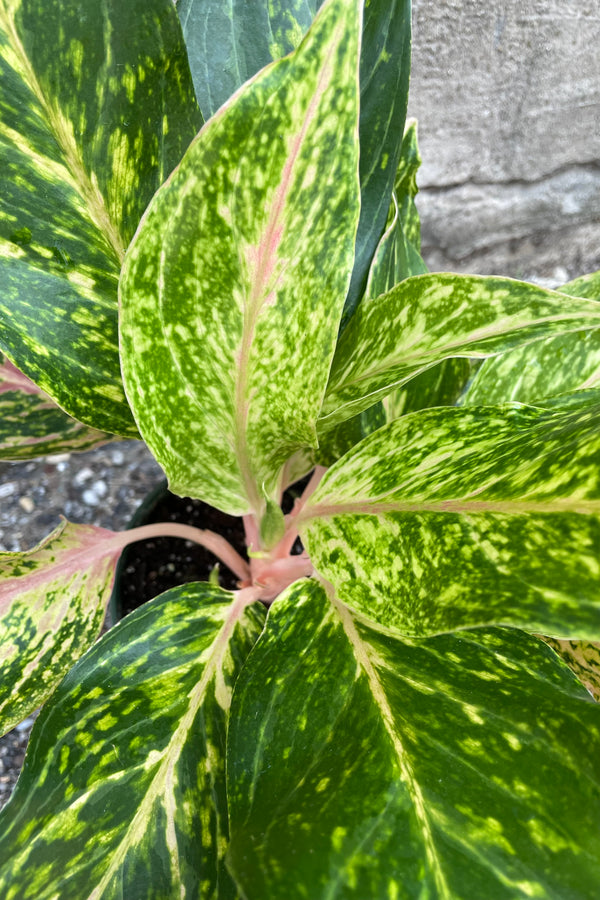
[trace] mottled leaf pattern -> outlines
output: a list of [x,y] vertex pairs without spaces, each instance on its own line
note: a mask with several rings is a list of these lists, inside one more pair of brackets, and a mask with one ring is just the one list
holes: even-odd
[[110,597],[116,564],[122,548],[118,535],[97,527],[75,525],[64,522],[39,545],[31,550],[16,553],[0,552],[0,734],[4,733],[38,707],[50,695],[62,678],[99,635]]
[[417,141],[417,128],[415,120],[411,120],[405,131],[387,226],[377,248],[370,267],[364,299],[371,299],[387,292],[407,277],[426,274],[427,268],[420,254],[420,221],[414,200],[418,190],[416,183],[416,175],[421,163],[421,159]]
[[137,436],[121,383],[117,333],[117,281],[124,250],[148,201],[178,160],[201,124],[177,15],[170,0],[83,0],[0,0],[0,321],[0,349],[68,412],[91,426],[127,436]]
[[442,408],[413,413],[379,429],[330,468],[296,521],[315,568],[334,584],[343,600],[385,625],[393,626],[408,634],[427,634],[485,624],[511,624],[554,636],[600,640],[600,407],[597,403],[564,410],[521,408]]
[[478,405],[499,404],[513,400],[525,403],[533,403],[568,392],[589,388],[600,383],[600,331],[596,329],[586,329],[558,335],[548,340],[536,342],[484,361],[461,401],[466,405]]
[[271,607],[266,627],[235,686],[228,742],[228,784],[232,840],[230,862],[246,897],[364,900],[548,900],[593,900],[600,880],[600,709],[551,651],[535,638],[511,629],[482,629],[421,640],[403,639],[354,614],[314,583],[304,582],[294,586]]
[[[361,214],[356,244],[356,259],[345,315],[350,315],[359,301],[364,288],[370,263],[384,228],[401,148],[399,137],[402,133],[406,114],[410,65],[411,21],[411,0],[372,0],[365,4],[362,48],[360,62],[360,148]],[[323,0],[233,0],[226,4],[218,0],[179,0],[178,8],[190,54],[190,61],[200,106],[206,118],[214,113],[239,87],[262,67],[297,48]]]
[[383,402],[388,422],[401,416],[422,409],[453,405],[459,400],[472,374],[473,363],[470,359],[460,357],[447,359],[416,376],[401,388],[394,391],[385,398]]
[[226,726],[233,681],[262,628],[263,609],[211,585],[194,584],[175,589],[144,605],[104,636],[69,673],[37,721],[29,747],[25,767],[8,807],[0,814],[0,889],[4,900],[102,900],[164,900],[177,897],[235,899],[238,895],[223,862],[228,838],[224,775]]
[[599,327],[600,305],[586,299],[572,298],[524,283],[505,278],[432,274],[406,279],[386,294],[362,304],[338,342],[320,422],[322,432],[368,407],[428,368],[450,357],[484,358],[539,339],[588,327]]
[[559,291],[570,296],[579,296],[600,301],[600,271],[598,271],[575,279],[568,283],[558,288]]
[[572,670],[577,677],[597,701],[600,701],[600,643],[594,642],[567,640],[561,640],[544,636],[540,636],[561,658]]
[[233,515],[262,510],[264,490],[274,495],[280,468],[294,451],[317,445],[316,426],[350,273],[359,205],[357,124],[358,120],[357,48],[361,28],[358,0],[328,0],[298,51],[264,71],[205,125],[174,176],[154,199],[127,257],[121,284],[122,309],[121,330],[124,378],[141,433],[169,477],[172,491],[199,497]]
[[92,429],[73,419],[65,413],[43,392],[12,365],[8,360],[0,358],[0,459],[23,460],[58,453],[87,450],[110,441],[112,436]]

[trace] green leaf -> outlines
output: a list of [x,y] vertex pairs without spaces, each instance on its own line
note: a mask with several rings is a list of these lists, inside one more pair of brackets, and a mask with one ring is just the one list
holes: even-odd
[[459,400],[472,372],[472,362],[465,358],[450,358],[426,370],[412,379],[401,388],[388,395],[383,402],[389,422],[401,416],[421,409],[453,405]]
[[326,474],[295,522],[315,568],[336,587],[341,599],[385,625],[416,635],[490,624],[514,625],[553,636],[600,640],[600,469],[600,404],[561,410],[522,408],[441,408],[413,413],[379,429],[336,463]]
[[600,643],[583,641],[561,640],[541,635],[541,639],[551,647],[556,653],[569,667],[594,698],[600,702]]
[[385,406],[380,402],[370,408],[339,424],[321,437],[318,449],[315,454],[315,462],[325,466],[330,466],[364,438],[388,422]]
[[23,772],[10,802],[0,816],[0,887],[4,900],[80,900],[84,897],[107,898],[237,898],[237,893],[223,865],[227,831],[224,773],[225,735],[233,681],[262,628],[263,608],[205,583],[176,588],[147,603],[113,629],[71,670],[35,724]]
[[265,630],[240,675],[234,691],[228,740],[227,769],[231,837],[230,864],[246,897],[375,900],[429,898],[440,900],[544,900],[549,897],[592,900],[600,880],[600,710],[557,657],[537,639],[517,630],[483,629],[422,640],[403,639],[352,613],[313,581],[293,585],[271,608]]
[[358,0],[328,0],[298,51],[263,71],[212,118],[189,149],[175,175],[155,197],[128,254],[121,284],[122,309],[121,330],[124,379],[141,433],[169,477],[172,491],[198,497],[232,514],[262,511],[262,485],[270,496],[275,495],[280,467],[296,450],[317,445],[316,426],[351,268],[359,202],[357,122],[358,118],[357,60],[360,20]]
[[532,405],[564,393],[594,387],[600,380],[600,331],[586,329],[558,335],[552,338],[517,348],[497,357],[486,360],[479,369],[461,401],[465,405],[473,406],[504,403],[513,400]]
[[42,543],[30,550],[15,553],[0,552],[0,733],[4,733],[38,707],[54,690],[63,677],[99,635],[110,597],[115,569],[123,544],[120,536],[93,526],[74,525],[64,521]]
[[578,296],[596,300],[600,300],[600,270],[580,277],[558,288],[559,291],[570,296]]
[[362,304],[338,342],[319,425],[321,433],[373,404],[420,373],[447,358],[460,357],[484,358],[539,339],[591,327],[597,328],[600,321],[600,305],[589,300],[572,298],[528,284],[504,278],[438,274],[408,278],[386,294]]
[[117,282],[122,255],[148,201],[176,163],[201,124],[179,24],[171,0],[103,0],[0,0],[0,271],[2,280],[0,349],[67,412],[93,427],[127,436],[137,436],[121,383],[117,331]]
[[7,360],[0,357],[0,459],[25,460],[51,454],[91,449],[111,440],[112,436],[92,429],[73,419],[65,413],[46,395]]
[[405,131],[388,220],[388,226],[378,245],[370,267],[364,299],[372,299],[390,290],[407,277],[426,274],[427,268],[420,254],[420,222],[414,199],[418,191],[416,183],[416,175],[421,163],[421,159],[417,141],[417,127],[415,119],[410,121]]
[[298,3],[287,0],[255,0],[251,3],[237,0],[224,4],[219,0],[178,0],[177,6],[188,51],[198,101],[205,118],[209,118],[247,81],[266,65],[286,55],[297,48],[324,0],[302,0]]
[[[361,212],[356,245],[356,259],[345,315],[351,315],[363,292],[370,263],[385,225],[401,148],[399,137],[403,130],[406,113],[410,68],[411,0],[372,0],[365,4],[363,35],[360,63],[360,149]],[[321,0],[254,0],[250,3],[236,0],[224,5],[220,0],[179,0],[178,9],[186,38],[199,104],[206,118],[212,115],[241,85],[272,60],[277,60],[297,48],[322,4]]]

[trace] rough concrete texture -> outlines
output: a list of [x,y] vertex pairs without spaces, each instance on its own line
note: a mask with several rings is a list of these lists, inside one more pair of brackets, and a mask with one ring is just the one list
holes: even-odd
[[600,6],[598,0],[503,0],[489,5],[476,0],[413,0],[413,68],[409,114],[418,118],[423,164],[419,181],[424,253],[431,268],[527,275],[549,273],[557,267],[582,275],[582,267],[600,268]]

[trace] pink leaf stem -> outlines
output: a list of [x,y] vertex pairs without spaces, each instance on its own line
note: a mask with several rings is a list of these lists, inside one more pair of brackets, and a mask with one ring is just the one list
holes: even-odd
[[201,529],[182,524],[169,522],[143,526],[123,532],[118,535],[122,548],[137,541],[161,537],[178,537],[203,546],[223,562],[241,581],[248,581],[251,577],[250,567],[225,538],[207,529]]

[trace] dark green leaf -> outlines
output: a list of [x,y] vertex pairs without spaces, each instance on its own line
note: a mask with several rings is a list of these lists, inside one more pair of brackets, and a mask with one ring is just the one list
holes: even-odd
[[4,900],[93,900],[165,900],[177,897],[230,900],[238,896],[222,861],[228,836],[224,778],[226,725],[233,683],[244,660],[260,632],[264,618],[263,608],[205,583],[177,588],[144,605],[107,634],[70,672],[40,716],[33,731],[25,765],[11,801],[0,815],[0,890]]
[[181,31],[171,0],[0,0],[0,315],[2,322],[0,347],[19,368],[73,416],[94,427],[132,437],[137,434],[124,394],[120,375],[117,332],[117,280],[124,251],[150,198],[177,162],[201,123],[194,95]]
[[593,900],[600,882],[600,709],[556,656],[536,638],[510,629],[485,629],[411,641],[377,628],[326,594],[315,582],[295,585],[271,607],[265,630],[240,675],[234,692],[228,741],[228,784],[231,836],[230,864],[246,897],[363,900],[548,900]]

